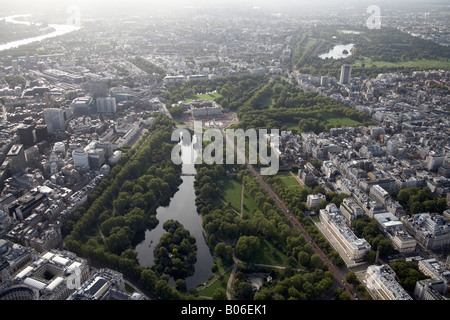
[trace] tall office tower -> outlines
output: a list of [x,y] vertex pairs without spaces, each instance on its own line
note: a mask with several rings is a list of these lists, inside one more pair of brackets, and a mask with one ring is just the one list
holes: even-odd
[[48,136],[47,125],[43,124],[38,124],[40,125],[36,125],[35,129],[36,143],[38,143],[44,141],[44,140],[48,140]]
[[12,67],[13,73],[14,75],[18,74],[18,62],[17,60],[13,60],[12,63]]
[[45,123],[47,125],[47,129],[49,133],[57,131],[64,131],[65,129],[65,113],[63,109],[59,108],[49,108],[43,110]]
[[342,65],[341,69],[340,84],[348,84],[350,83],[351,73],[351,65],[343,64],[345,65]]
[[426,161],[428,171],[436,171],[444,164],[445,160],[445,155],[442,154],[432,153],[430,154],[429,154]]
[[30,147],[34,145],[34,136],[33,132],[34,130],[34,126],[32,125],[21,124],[18,128],[17,131],[20,141],[24,146],[26,148]]
[[13,174],[17,173],[26,168],[26,161],[25,156],[24,149],[23,145],[19,144],[12,146],[7,155],[7,159],[9,162],[12,175]]

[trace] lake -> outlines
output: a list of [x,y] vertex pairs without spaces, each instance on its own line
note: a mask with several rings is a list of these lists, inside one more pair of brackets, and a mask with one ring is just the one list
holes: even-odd
[[[332,48],[328,53],[320,54],[319,57],[323,59],[330,58],[337,59],[346,58],[350,56],[351,55],[351,51],[354,46],[354,44],[347,44],[345,45],[337,45]],[[344,50],[348,50],[348,54],[344,54],[343,52]]]
[[[197,259],[194,274],[186,279],[186,285],[188,289],[194,287],[207,281],[209,276],[212,274],[211,267],[214,261],[204,238],[199,215],[198,215],[195,204],[194,175],[196,171],[194,164],[188,164],[191,155],[197,156],[193,149],[192,144],[181,144],[182,156],[182,182],[178,190],[172,198],[168,207],[158,207],[156,217],[159,222],[157,228],[145,231],[145,238],[135,249],[138,255],[139,264],[144,267],[151,267],[154,263],[154,259],[153,252],[161,237],[165,232],[163,225],[167,220],[172,219],[177,220],[196,238],[197,252]],[[170,284],[174,285],[173,279],[171,279]]]

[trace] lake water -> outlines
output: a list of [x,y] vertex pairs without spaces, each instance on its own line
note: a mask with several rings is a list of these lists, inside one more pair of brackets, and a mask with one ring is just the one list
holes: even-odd
[[[80,29],[80,27],[75,25],[69,25],[49,24],[48,26],[53,28],[56,30],[47,34],[29,38],[10,42],[4,44],[0,44],[0,51],[7,50],[12,48],[16,48],[22,45],[24,45],[50,38],[66,34]],[[16,15],[2,18],[0,19],[5,19],[6,22],[10,23],[23,24],[30,25],[31,23],[25,20],[15,20],[16,18],[23,17],[28,17],[31,15]]]
[[[144,267],[151,267],[154,263],[154,259],[153,252],[161,237],[165,232],[163,225],[167,220],[172,219],[177,220],[196,238],[197,252],[197,259],[194,274],[186,279],[186,285],[188,289],[194,287],[207,281],[208,277],[212,274],[211,267],[214,261],[204,238],[201,226],[200,217],[197,212],[195,204],[194,176],[182,176],[182,182],[174,196],[171,200],[168,207],[161,207],[157,209],[156,217],[159,222],[157,228],[145,231],[145,238],[135,249],[138,255],[139,264]],[[196,170],[193,164],[188,164],[191,155],[196,156],[196,152],[192,149],[192,144],[181,144],[183,165],[182,166],[182,174],[195,174]],[[170,284],[175,285],[172,278]]]
[[[354,44],[348,44],[344,45],[337,45],[332,48],[328,53],[325,53],[318,56],[323,59],[330,58],[337,59],[346,58],[350,56],[351,55],[351,51],[354,46]],[[344,50],[348,50],[348,54],[344,54],[343,52]]]
[[343,33],[352,34],[359,34],[362,32],[350,30],[342,30]]

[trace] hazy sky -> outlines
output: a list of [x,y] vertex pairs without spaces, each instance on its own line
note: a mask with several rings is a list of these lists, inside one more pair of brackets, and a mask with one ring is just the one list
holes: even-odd
[[48,12],[53,9],[55,14],[72,5],[78,6],[85,12],[94,11],[97,13],[123,9],[127,12],[142,9],[147,12],[153,9],[169,8],[171,9],[187,7],[199,7],[206,8],[223,7],[237,9],[247,9],[258,8],[272,11],[291,9],[293,13],[303,10],[307,11],[313,8],[319,10],[329,11],[333,8],[345,9],[346,8],[363,8],[372,5],[377,5],[382,8],[393,8],[400,9],[404,7],[409,9],[416,4],[445,4],[450,8],[450,2],[447,0],[161,0],[51,0],[0,0],[1,16],[4,11],[8,14],[13,10],[18,13]]

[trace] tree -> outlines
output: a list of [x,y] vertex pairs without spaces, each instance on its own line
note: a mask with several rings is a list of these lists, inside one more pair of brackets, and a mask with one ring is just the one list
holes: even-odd
[[319,255],[315,253],[311,256],[311,265],[315,268],[319,268],[317,269],[323,268],[324,264]]
[[254,236],[241,236],[238,241],[235,248],[235,252],[238,257],[245,260],[250,260],[254,259],[254,257],[259,248],[260,244],[260,239]]
[[310,257],[308,253],[304,251],[300,251],[298,255],[298,260],[301,265],[305,267],[308,267],[310,263]]
[[176,282],[176,288],[180,291],[185,292],[186,290],[186,281],[183,279],[177,279]]
[[216,288],[212,296],[212,300],[227,300],[227,297],[226,290],[222,288]]
[[346,281],[355,287],[360,284],[359,280],[356,275],[353,271],[351,271],[347,273],[346,277]]

